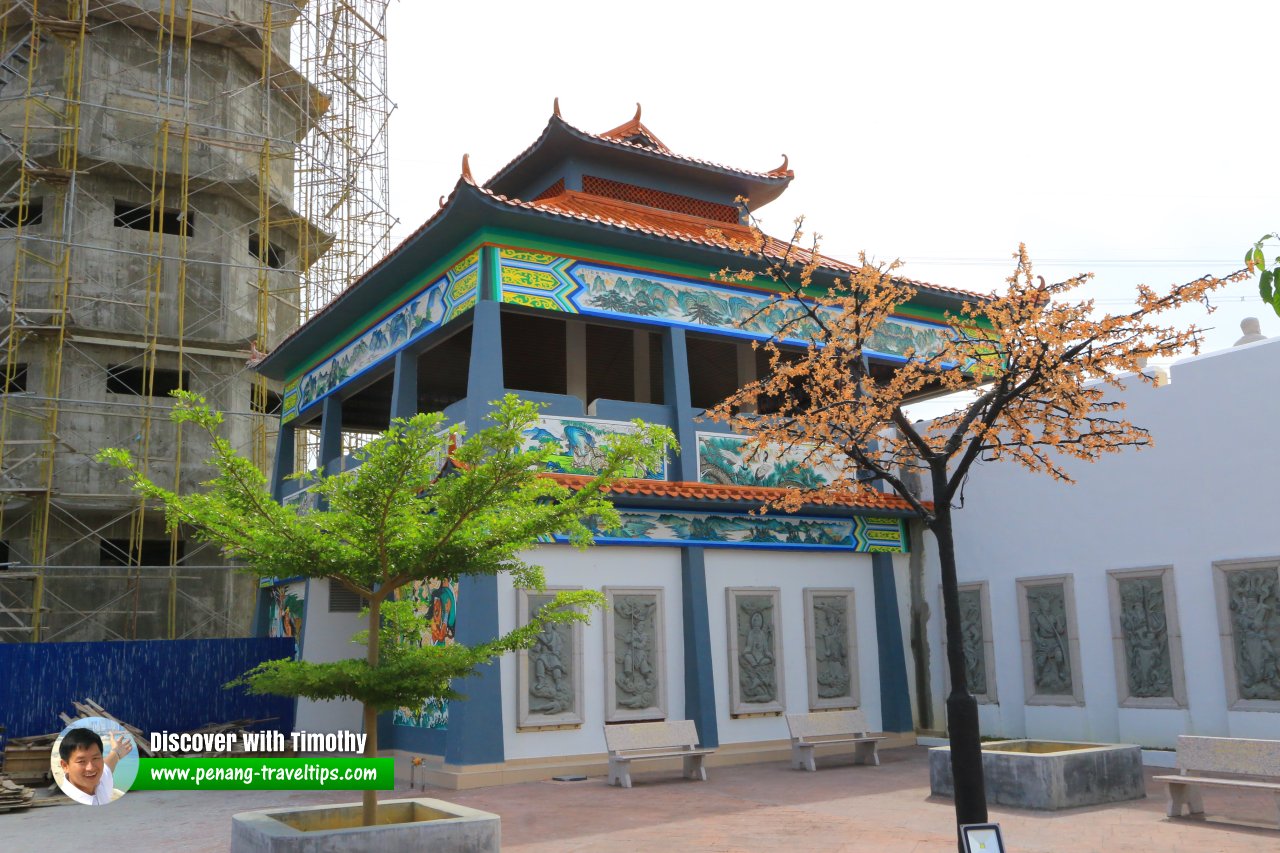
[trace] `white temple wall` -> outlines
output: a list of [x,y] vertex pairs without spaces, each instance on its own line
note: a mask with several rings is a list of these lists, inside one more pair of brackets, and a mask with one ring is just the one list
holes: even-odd
[[871,555],[866,554],[756,550],[707,549],[705,553],[710,636],[720,744],[789,739],[784,716],[734,717],[730,716],[728,641],[728,608],[725,589],[743,587],[780,587],[781,651],[786,712],[808,713],[808,696],[803,591],[805,587],[855,589],[860,705],[872,730],[881,730],[879,665]]
[[[655,546],[594,546],[582,552],[568,545],[547,545],[525,557],[543,567],[548,586],[568,586],[599,590],[606,586],[657,587],[664,589],[665,676],[667,719],[684,719],[684,649],[681,592],[680,549]],[[580,727],[557,730],[518,730],[517,655],[504,655],[501,660],[504,744],[506,760],[605,753],[605,614],[596,610],[589,625],[583,626],[583,722]],[[517,626],[517,593],[509,575],[498,578],[499,623],[501,632],[508,632]]]
[[[1066,468],[1078,484],[1066,485],[1006,462],[976,465],[965,487],[965,506],[954,514],[959,582],[988,581],[998,703],[979,706],[983,735],[1135,743],[1170,748],[1179,734],[1274,738],[1280,729],[1280,701],[1269,710],[1231,710],[1228,692],[1235,670],[1224,658],[1223,632],[1231,630],[1215,587],[1215,562],[1229,560],[1276,561],[1280,554],[1275,495],[1280,446],[1275,437],[1280,420],[1280,396],[1274,391],[1280,371],[1280,340],[1271,340],[1197,357],[1173,364],[1171,385],[1159,388],[1136,382],[1115,395],[1130,405],[1122,415],[1151,430],[1156,446],[1107,456],[1092,464],[1070,463]],[[1183,663],[1186,707],[1167,709],[1120,707],[1127,680],[1118,678],[1108,571],[1171,566],[1174,595],[1170,609],[1177,619]],[[1017,579],[1067,575],[1074,592],[1083,704],[1040,707],[1027,702]],[[926,562],[933,699],[938,719],[943,719],[945,665],[936,542],[926,535]]]

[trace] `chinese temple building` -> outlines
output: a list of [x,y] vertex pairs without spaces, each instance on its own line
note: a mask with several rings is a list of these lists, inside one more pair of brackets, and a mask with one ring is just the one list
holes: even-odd
[[[766,354],[751,343],[771,338],[780,319],[749,319],[771,294],[765,285],[729,286],[715,273],[745,263],[735,244],[750,238],[747,216],[780,195],[795,177],[787,165],[759,173],[674,154],[636,117],[611,131],[592,135],[565,122],[557,107],[541,136],[483,185],[473,178],[465,157],[461,178],[434,216],[262,361],[257,369],[286,386],[272,488],[281,501],[307,500],[302,481],[292,479],[300,430],[319,431],[319,466],[332,473],[345,467],[343,435],[385,430],[391,419],[436,410],[473,433],[482,426],[490,402],[511,391],[546,406],[528,441],[554,444],[556,476],[590,475],[601,439],[638,419],[671,427],[681,446],[662,470],[619,482],[610,493],[624,521],[584,552],[560,542],[540,546],[532,559],[545,568],[549,589],[603,589],[612,606],[586,626],[563,626],[529,652],[505,658],[462,686],[466,701],[383,714],[379,737],[382,748],[426,756],[430,782],[455,786],[497,783],[604,765],[604,726],[617,721],[693,719],[703,745],[719,746],[718,760],[748,760],[787,745],[786,712],[858,707],[875,731],[913,731],[904,635],[910,510],[890,493],[788,514],[751,514],[780,489],[820,484],[825,473],[787,457],[743,458],[743,439],[699,415],[768,369]],[[430,642],[479,643],[522,624],[545,597],[515,589],[505,576],[427,582],[413,592],[433,619]],[[300,632],[302,657],[313,661],[352,657],[360,603],[323,581],[292,580],[264,589],[263,632]],[[887,323],[874,359],[886,371],[945,330],[938,321],[971,294],[922,284],[914,300]],[[299,700],[297,728],[315,731],[360,728],[356,704]],[[824,258],[814,283],[826,285],[854,268]]]

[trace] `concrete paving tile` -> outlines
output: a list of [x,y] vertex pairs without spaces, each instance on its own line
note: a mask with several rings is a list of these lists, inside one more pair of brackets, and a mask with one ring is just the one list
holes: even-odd
[[[837,758],[822,762],[817,773],[794,771],[785,763],[712,768],[709,782],[689,782],[674,774],[639,774],[632,790],[612,789],[601,777],[574,783],[539,782],[457,792],[436,789],[384,792],[384,799],[425,794],[501,814],[506,853],[884,853],[948,853],[955,848],[952,801],[929,796],[927,751],[917,747],[884,751],[881,767],[860,767]],[[1164,814],[1164,785],[1149,781],[1155,770],[1148,772],[1147,799],[1053,813],[991,807],[1010,849],[1025,853],[1104,851],[1111,853],[1280,853],[1280,831],[1275,826],[1275,798],[1262,792],[1207,791],[1207,819],[1167,819]],[[353,793],[247,792],[134,792],[107,808],[61,807],[0,815],[0,852],[15,853],[81,853],[87,837],[99,848],[119,847],[133,853],[180,851],[187,853],[226,853],[232,814],[257,808],[352,801]]]

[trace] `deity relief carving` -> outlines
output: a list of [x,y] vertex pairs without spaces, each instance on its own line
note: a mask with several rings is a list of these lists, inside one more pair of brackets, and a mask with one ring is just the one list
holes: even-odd
[[815,596],[812,600],[813,614],[814,656],[818,697],[826,699],[848,696],[850,692],[851,675],[848,642],[848,597],[833,596]]
[[[571,624],[553,624],[545,627],[528,653],[528,663],[530,675],[528,691],[528,705],[530,712],[545,715],[556,715],[572,711],[575,704],[573,672]],[[551,600],[551,596],[530,596],[529,615],[533,615],[545,604]]]
[[738,670],[739,692],[742,701],[746,703],[762,704],[774,702],[777,698],[777,674],[773,611],[775,602],[771,596],[742,596],[737,599],[738,653]]
[[653,595],[616,595],[613,600],[615,651],[615,670],[614,681],[617,707],[628,709],[643,709],[657,706],[658,672],[655,657],[657,642],[655,622],[657,602]]
[[1228,603],[1239,695],[1241,699],[1280,700],[1280,573],[1276,568],[1262,568],[1227,572]]
[[[518,674],[518,728],[581,723],[581,635],[579,623],[545,625],[530,648],[519,653]],[[534,593],[524,590],[518,590],[520,625],[527,625],[541,608],[553,600],[560,588],[548,588],[545,592]]]
[[1047,695],[1070,695],[1074,692],[1064,586],[1059,583],[1028,586],[1026,592],[1033,681],[1036,693]]
[[985,655],[985,645],[981,593],[978,588],[959,591],[959,599],[961,619],[962,648],[965,664],[966,685],[969,693],[976,695],[984,695],[988,692]]
[[780,713],[785,710],[785,684],[783,676],[784,661],[781,649],[781,590],[777,588],[741,587],[726,589],[726,636],[728,646],[729,708],[731,715]]
[[1174,684],[1168,630],[1168,617],[1164,596],[1163,579],[1157,576],[1120,579],[1118,583],[1120,606],[1120,625],[1127,671],[1129,696],[1139,698],[1174,697]]

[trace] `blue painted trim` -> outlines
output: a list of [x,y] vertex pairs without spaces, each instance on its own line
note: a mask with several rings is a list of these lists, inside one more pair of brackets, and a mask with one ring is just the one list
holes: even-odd
[[[692,546],[701,548],[766,550],[785,551],[810,551],[856,553],[876,553],[856,550],[853,546],[844,546],[756,543],[748,542],[727,542],[711,540],[641,540],[595,536],[594,544],[635,547],[673,547]],[[557,535],[553,540],[560,545],[570,542],[567,538]]]
[[706,576],[704,553],[701,547],[681,548],[681,582],[683,617],[685,701],[685,718],[695,722],[699,736],[699,746],[711,748],[719,746],[718,727],[713,669],[711,659],[711,644]]
[[872,553],[872,561],[880,683],[882,731],[909,732],[915,730],[910,700],[905,652],[903,642],[892,556],[884,553]]

